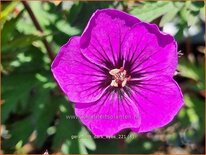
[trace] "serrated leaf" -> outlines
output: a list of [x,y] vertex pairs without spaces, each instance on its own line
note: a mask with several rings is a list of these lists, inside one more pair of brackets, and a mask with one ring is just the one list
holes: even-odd
[[[70,148],[69,147],[70,153],[78,153],[79,148],[77,139],[72,139],[71,137],[75,135],[76,137],[81,129],[78,120],[74,119],[67,119],[66,115],[74,115],[71,105],[69,105],[68,101],[67,101],[61,96],[59,97],[58,97],[56,102],[59,103],[60,119],[59,117],[58,123],[56,126],[56,133],[54,136],[52,147],[54,151],[55,150],[58,148],[62,148],[60,147],[67,141],[71,141]],[[65,110],[62,110],[63,109]]]
[[[29,109],[26,109],[28,104],[32,101],[28,101],[29,97],[34,89],[35,88],[40,85],[41,85],[40,81],[35,77],[36,73],[38,73],[43,72],[40,74],[46,73],[47,75],[51,75],[46,72],[47,71],[42,72],[43,67],[42,66],[44,65],[42,57],[43,53],[38,49],[34,47],[30,47],[28,52],[26,50],[26,55],[31,57],[32,61],[28,62],[22,63],[20,67],[15,68],[15,70],[10,72],[8,72],[8,75],[4,74],[2,76],[2,99],[4,102],[2,106],[2,121],[5,122],[11,112],[20,113],[20,112],[24,113],[25,111],[30,112]],[[5,54],[4,52],[3,57]]]
[[27,118],[17,122],[13,124],[12,125],[10,128],[7,128],[10,130],[11,138],[6,140],[4,140],[3,144],[3,148],[6,149],[14,149],[15,145],[20,141],[22,141],[22,145],[24,145],[28,140],[28,139],[32,132],[34,127],[34,122],[30,121],[33,119],[31,117],[27,117]]
[[[4,99],[4,103],[2,106],[2,122],[4,122],[8,117],[11,112],[16,112],[16,109],[18,105],[20,105],[24,107],[26,103],[26,101],[31,89],[35,86],[36,82],[36,79],[35,79],[33,74],[31,73],[26,75],[19,73],[15,73],[13,74],[8,76],[4,75],[2,79],[2,91],[3,89],[2,97],[3,101]],[[18,83],[18,87],[17,85]]]

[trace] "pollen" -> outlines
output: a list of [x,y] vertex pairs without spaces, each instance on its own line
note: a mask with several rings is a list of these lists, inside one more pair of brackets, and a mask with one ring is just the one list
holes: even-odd
[[127,72],[124,68],[124,67],[119,68],[121,69],[113,69],[109,71],[110,75],[112,75],[113,79],[114,80],[112,80],[110,85],[116,87],[124,87],[127,83],[127,81],[129,81],[131,77],[132,76],[128,76],[127,73]]

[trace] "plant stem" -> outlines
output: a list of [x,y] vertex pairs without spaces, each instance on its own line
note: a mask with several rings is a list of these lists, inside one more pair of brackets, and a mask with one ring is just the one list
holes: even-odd
[[[32,10],[27,1],[22,1],[22,2],[24,6],[31,18],[31,19],[33,22],[37,30],[41,32],[42,33],[44,33],[42,28],[39,23]],[[48,42],[46,39],[44,39],[42,40],[45,47],[48,55],[51,61],[53,61],[54,57],[54,56],[53,52],[54,53],[51,48],[51,44],[50,46]],[[61,96],[63,93],[58,84],[57,82],[57,86],[60,93]],[[56,81],[55,78],[54,81]]]
[[[42,33],[44,33],[43,30],[35,16],[32,10],[27,1],[22,1],[22,2],[24,6],[31,18],[31,19],[35,26],[37,30],[41,32]],[[52,51],[51,47],[46,39],[44,39],[42,40],[45,47],[47,51],[49,57],[51,61],[54,59],[53,51]]]

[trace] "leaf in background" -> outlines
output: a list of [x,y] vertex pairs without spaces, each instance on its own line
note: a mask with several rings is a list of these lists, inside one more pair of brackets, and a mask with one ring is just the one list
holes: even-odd
[[[59,97],[58,98],[59,108],[60,116],[56,124],[56,133],[54,136],[52,147],[52,148],[55,152],[57,149],[57,148],[61,148],[62,145],[66,143],[67,144],[71,144],[70,148],[69,149],[69,153],[79,153],[79,150],[78,145],[74,145],[78,143],[78,139],[73,139],[72,141],[71,137],[74,135],[77,136],[81,128],[79,123],[78,120],[74,119],[67,119],[67,115],[74,115],[71,105],[69,105],[68,101],[67,101],[61,96]],[[68,140],[69,142],[69,143],[67,142]]]
[[28,117],[24,119],[16,122],[11,125],[9,129],[10,129],[10,134],[12,135],[11,138],[3,141],[3,147],[4,149],[13,150],[15,149],[15,145],[20,141],[22,141],[22,145],[24,145],[28,140],[28,139],[32,132],[35,126],[34,127],[34,122],[30,121],[33,119],[30,117]]
[[[57,10],[54,11],[58,11],[58,14],[55,12],[49,12],[50,5],[52,5],[52,3],[47,3],[39,2],[39,3],[34,1],[30,1],[29,4],[36,18],[37,18],[40,25],[44,31],[45,35],[46,34],[54,33],[47,27],[51,24],[55,22],[55,20],[59,17],[57,17],[61,12]],[[20,19],[16,27],[18,31],[25,34],[32,34],[38,32],[33,24],[32,19],[31,21],[30,17],[26,11],[25,11],[23,15],[23,18]],[[23,25],[25,26],[22,26]]]
[[41,148],[49,135],[48,134],[47,132],[49,127],[50,127],[51,122],[53,121],[56,114],[56,111],[59,104],[56,99],[56,97],[52,96],[49,90],[47,89],[40,88],[39,91],[36,92],[35,96],[33,96],[34,104],[33,102],[34,106],[32,109],[32,116],[34,123],[35,121],[35,126],[34,130],[38,131],[36,132],[37,136],[34,142],[35,146],[37,146],[37,148]]
[[191,65],[191,64],[186,61],[188,60],[182,60],[181,62],[180,60],[179,67],[178,65],[180,73],[182,76],[194,79],[196,81],[200,80],[199,79],[198,73],[196,69],[197,69],[199,68],[194,65]]
[[17,109],[18,105],[24,108],[27,103],[26,101],[28,97],[30,94],[31,89],[37,84],[35,79],[34,74],[30,73],[31,74],[13,73],[13,74],[7,75],[3,75],[2,80],[2,90],[3,90],[2,94],[2,98],[4,101],[3,105],[2,106],[2,121],[4,124],[6,120],[11,112],[18,112],[18,110],[21,111],[21,108]]
[[[69,12],[68,18],[67,19],[71,26],[73,26],[79,28],[83,31],[83,29],[86,25],[89,19],[94,12],[98,9],[109,8],[113,2],[88,2],[84,1],[86,2],[76,3],[72,6],[72,7]],[[89,8],[91,9],[88,9]]]
[[199,9],[204,7],[205,3],[204,5],[204,1],[192,1],[191,4],[191,9],[194,10],[199,10]]
[[164,15],[161,19],[159,26],[162,27],[166,24],[164,23],[167,23],[173,20],[176,16],[179,10],[179,8],[174,7],[173,9]]
[[41,40],[48,36],[49,35],[35,34],[37,35],[32,34],[24,35],[23,34],[17,38],[15,38],[8,43],[3,45],[2,48],[2,52],[11,51],[15,49],[15,50],[19,48],[23,48],[28,46],[32,44],[35,41]]
[[[2,98],[4,102],[2,106],[2,122],[5,122],[11,112],[17,113],[20,112],[25,112],[21,109],[26,106],[26,105],[30,103],[27,101],[30,94],[33,89],[40,84],[41,84],[35,76],[35,74],[43,71],[46,72],[44,68],[43,55],[43,54],[38,48],[31,46],[30,46],[29,50],[23,51],[22,49],[21,54],[25,53],[26,56],[31,58],[31,61],[27,62],[20,62],[20,60],[15,60],[20,63],[19,67],[14,68],[15,70],[10,71],[9,70],[7,74],[2,74]],[[2,57],[5,56],[4,52]],[[17,107],[19,108],[17,111]],[[18,106],[23,107],[21,108]]]
[[[198,66],[195,64],[185,59],[180,59],[179,65],[178,66],[181,76],[186,77],[190,79],[192,79],[196,81],[197,83],[198,84],[194,86],[197,87],[194,89],[198,89],[200,90],[205,89],[205,74],[204,72],[205,68],[203,64],[202,66],[202,64]],[[193,87],[192,84],[191,87]]]
[[204,2],[195,2],[187,1],[186,0],[185,5],[182,9],[180,13],[181,13],[181,16],[183,20],[187,22],[187,26],[189,26],[189,27],[196,24],[199,20],[197,19],[201,18],[197,16],[199,15],[201,9],[204,5]]
[[133,7],[135,8],[131,10],[130,13],[140,19],[144,21],[150,22],[159,17],[167,13],[169,9],[170,10],[173,10],[175,8],[172,2],[164,2],[158,1],[160,2],[152,3],[146,2],[140,7]]
[[[181,122],[180,126],[180,130],[182,128],[187,128],[189,126],[190,122],[189,118],[187,114],[187,109],[186,108],[182,108],[178,114],[177,120],[175,121],[180,122]],[[186,105],[186,102],[185,103]]]
[[128,155],[129,154],[133,154],[137,152],[140,153],[152,153],[158,150],[156,149],[163,145],[163,142],[159,141],[152,141],[149,139],[143,139],[137,138],[139,139],[135,140],[128,144],[128,147],[131,148],[127,150]]
[[164,16],[162,18],[159,25],[161,27],[163,27],[165,23],[167,23],[174,19],[178,12],[178,10],[176,7],[173,11],[169,12]]
[[186,25],[187,27],[187,23],[183,21],[181,21],[181,22],[177,24],[178,30],[178,31],[175,35],[175,40],[176,38],[177,42],[181,43],[184,39],[184,33],[183,35]]
[[9,15],[14,9],[18,3],[18,1],[13,1],[9,3],[6,7],[1,10],[0,21],[1,19],[1,24],[5,22],[7,19]]
[[194,138],[196,138],[198,142],[200,142],[204,136],[205,132],[205,103],[203,99],[201,99],[197,96],[191,96],[191,101],[193,102],[194,106],[194,110],[197,115],[199,123],[199,128],[197,128],[196,135],[198,135]]
[[11,19],[6,21],[3,26],[1,34],[2,40],[1,40],[2,42],[3,47],[5,43],[8,42],[13,35],[14,30],[15,32],[16,25],[20,18],[21,20],[22,16],[22,15],[24,11],[22,11],[16,16],[18,17],[12,18]]
[[[73,23],[78,17],[80,14],[80,12],[83,6],[83,3],[75,2],[71,7],[69,11],[69,13],[68,17],[69,23]],[[63,6],[66,5],[70,4],[71,6],[71,2],[66,2],[68,1],[64,2],[63,1]]]
[[73,118],[74,119],[68,119],[67,116],[74,116],[73,110],[72,110],[70,104],[68,108],[68,106],[69,102],[62,98],[58,98],[59,102],[57,102],[61,104],[59,105],[60,113],[60,117],[56,126],[56,134],[54,135],[53,144],[52,148],[55,150],[58,148],[61,148],[61,151],[66,154],[87,154],[87,148],[90,150],[95,150],[96,148],[95,144],[92,138],[86,129],[81,127],[77,119]]
[[82,127],[81,130],[78,135],[80,137],[84,137],[80,139],[79,142],[82,146],[83,147],[85,147],[89,149],[90,150],[94,151],[96,148],[95,142],[94,141],[92,137],[89,132],[88,132],[86,128]]
[[80,34],[80,30],[74,27],[70,26],[70,24],[65,22],[64,20],[61,20],[57,22],[56,25],[59,30],[60,31],[61,31],[70,36],[71,36],[75,35]]
[[197,15],[199,14],[199,10],[198,12],[188,12],[188,16],[187,14],[188,18],[187,16],[187,21],[189,28],[191,25],[195,25],[198,21]]
[[[121,154],[119,146],[119,144],[118,140],[112,139],[103,139],[99,138],[101,139],[95,139],[96,146],[96,150],[93,151],[89,150],[88,151],[89,154]],[[137,146],[138,145],[134,146],[137,147]],[[130,147],[129,147],[130,149],[132,148]]]
[[[204,122],[205,116],[205,107],[204,100],[200,99],[197,95],[193,94],[189,95],[187,94],[186,93],[184,97],[185,99],[186,108],[182,109],[181,111],[181,113],[184,109],[186,116],[182,117],[179,117],[181,124],[180,129],[184,129],[184,131],[182,137],[183,143],[187,144],[192,143],[199,143],[202,139],[204,137],[205,125],[205,120]],[[192,130],[192,133],[189,135],[187,134],[188,130]],[[185,119],[188,118],[187,120]]]
[[[51,122],[54,120],[59,102],[56,99],[56,97],[52,97],[49,89],[42,88],[43,83],[49,82],[46,77],[43,81],[37,76],[36,77],[34,72],[25,72],[24,74],[20,72],[19,74],[15,73],[14,75],[19,75],[19,79],[17,76],[8,76],[10,79],[3,77],[3,99],[5,99],[5,102],[2,107],[2,112],[3,120],[5,120],[8,115],[12,111],[16,114],[8,119],[13,121],[18,120],[18,116],[24,117],[29,118],[30,122],[32,122],[32,131],[36,131],[36,138],[34,142],[35,146],[39,148],[43,145],[47,137],[49,136],[47,132]],[[5,143],[4,148],[8,150],[7,145],[14,146],[17,141],[22,140],[22,137],[15,137],[18,135],[17,132],[13,132],[13,127],[9,130],[11,130],[11,136],[15,138],[15,141],[11,138],[4,141]],[[18,106],[21,102],[21,107]],[[28,137],[31,135],[25,135]],[[16,86],[18,83],[18,87]],[[27,126],[28,124],[24,124]],[[18,121],[21,122],[22,120]],[[24,136],[23,141],[24,143]],[[29,70],[24,70],[27,71]],[[36,74],[37,75],[41,74]]]
[[[69,125],[70,123],[70,126],[66,126],[67,124],[63,127],[63,123],[62,126],[57,126],[57,132],[55,137],[57,139],[60,135],[59,133],[60,131],[62,135],[61,136],[62,137],[61,141],[60,140],[56,140],[57,141],[62,143],[61,147],[61,151],[66,154],[88,154],[87,149],[85,148],[87,148],[94,151],[96,148],[95,142],[93,141],[92,137],[87,130],[83,127],[80,130],[80,126],[78,124],[78,128],[71,128],[72,122],[76,121],[75,125],[78,121],[77,120],[67,119]],[[63,130],[65,130],[67,129],[66,134],[65,132],[63,136]],[[60,118],[60,121],[63,121],[62,119],[66,119],[66,115],[65,118]],[[63,107],[61,107],[63,113]],[[66,128],[70,128],[70,130],[68,129]],[[54,138],[54,143],[55,141],[55,139]],[[62,122],[58,122],[60,123]],[[58,124],[60,125],[62,124]],[[53,144],[55,145],[57,144]],[[71,114],[70,115],[71,117]]]

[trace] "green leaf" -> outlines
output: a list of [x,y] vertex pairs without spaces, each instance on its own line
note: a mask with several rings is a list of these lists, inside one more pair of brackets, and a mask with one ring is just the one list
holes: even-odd
[[190,26],[195,25],[198,21],[198,17],[197,17],[199,13],[199,11],[195,12],[197,11],[190,11],[192,12],[188,12],[188,16],[187,20],[188,26]]
[[6,21],[4,25],[3,24],[2,32],[1,37],[2,35],[2,45],[4,46],[5,43],[9,41],[12,36],[14,31],[16,27],[16,25],[19,20],[19,18],[20,20],[24,11],[21,11],[17,16],[17,17],[11,19]]
[[[29,97],[36,88],[38,86],[42,84],[41,81],[38,80],[35,75],[38,73],[50,75],[49,72],[45,71],[45,68],[43,71],[43,64],[44,66],[43,57],[43,53],[38,49],[34,47],[30,47],[28,51],[26,51],[25,55],[30,57],[31,61],[27,62],[23,62],[20,66],[15,68],[15,70],[2,75],[2,100],[4,100],[4,102],[2,106],[2,122],[5,122],[11,112],[17,113],[21,112],[24,113],[25,111],[30,112],[29,109],[26,109],[27,105],[29,105],[30,101],[28,101]],[[3,56],[6,54],[8,53],[4,53]]]
[[155,140],[157,141],[152,141],[148,139],[139,138],[135,140],[128,144],[127,147],[129,148],[126,153],[131,154],[133,154],[137,152],[138,150],[138,153],[144,153],[142,154],[148,153],[152,153],[159,147],[163,145],[163,142],[159,141]]
[[86,130],[83,126],[77,135],[73,135],[73,138],[64,142],[64,145],[63,143],[61,150],[62,148],[62,152],[66,154],[73,153],[88,154],[86,147],[87,148],[90,150],[94,150],[93,151],[97,148],[96,147],[94,140],[93,141],[92,137],[87,130]]
[[190,78],[196,81],[199,81],[204,83],[205,79],[204,81],[205,74],[204,76],[204,69],[205,69],[204,65],[201,64],[198,66],[195,64],[185,59],[180,59],[179,65],[178,67],[181,75],[185,77]]
[[65,21],[61,20],[57,22],[56,25],[58,29],[68,35],[73,36],[71,35],[76,35],[80,33],[80,30],[74,27],[70,26],[70,24]]
[[14,73],[8,76],[6,75],[3,76],[2,81],[2,89],[3,91],[2,96],[3,101],[4,99],[4,103],[2,106],[2,122],[5,122],[11,112],[17,112],[17,107],[19,111],[20,110],[22,109],[19,107],[25,107],[27,103],[27,99],[29,95],[32,88],[37,84],[34,76],[32,73],[28,74],[28,73],[25,75],[21,73]]
[[170,11],[162,17],[160,22],[159,26],[162,27],[166,24],[164,23],[167,23],[173,20],[176,16],[179,10],[179,9],[175,7],[174,9]]
[[87,130],[83,127],[82,127],[81,131],[79,133],[79,137],[83,137],[80,139],[80,143],[84,146],[82,147],[85,147],[89,149],[94,151],[96,148],[95,142],[94,141],[92,137]]
[[95,142],[94,142],[92,138],[88,132],[85,128],[81,128],[79,123],[78,120],[74,119],[67,119],[66,115],[74,115],[73,111],[71,108],[71,106],[68,107],[68,105],[67,101],[66,101],[61,98],[59,98],[59,102],[57,103],[62,103],[59,105],[59,109],[61,112],[60,117],[58,121],[58,123],[56,127],[56,133],[54,136],[53,144],[53,148],[54,150],[57,148],[61,147],[62,152],[66,154],[80,154],[87,154],[87,148],[91,150],[95,150],[96,148]]
[[55,97],[51,95],[49,90],[47,89],[40,88],[33,97],[34,99],[34,106],[32,109],[33,113],[32,114],[32,118],[34,118],[36,128],[35,129],[37,132],[37,136],[34,143],[38,148],[42,147],[45,141],[48,136],[47,131],[50,126],[51,123],[54,119],[55,114],[56,116],[56,111],[59,103],[56,101],[56,97]]
[[6,149],[10,149],[8,150],[15,149],[15,145],[20,141],[22,141],[22,145],[24,145],[28,140],[28,139],[32,132],[35,126],[34,127],[34,122],[30,121],[33,119],[31,117],[27,117],[27,118],[20,121],[16,122],[9,127],[11,128],[7,128],[10,130],[11,138],[6,140],[4,140],[3,144],[3,148]]
[[160,27],[163,27],[165,23],[172,21],[175,17],[177,17],[179,11],[184,7],[184,3],[182,2],[173,2],[172,5],[173,5],[173,9],[168,10],[168,12],[164,15],[163,16],[161,19],[160,23]]
[[[70,23],[72,23],[77,19],[81,12],[82,6],[83,8],[83,3],[75,2],[77,3],[74,3],[69,11],[68,19]],[[71,3],[69,2],[63,2],[64,6],[66,3]]]
[[[53,10],[53,12],[50,12],[49,10],[52,4],[53,3],[47,2],[49,3],[44,3],[32,1],[30,1],[29,4],[34,14],[40,25],[44,31],[45,34],[55,33],[48,28],[48,26],[54,23],[55,25],[55,20],[58,18],[62,18],[60,10]],[[32,34],[37,31],[28,13],[28,12],[25,11],[23,15],[23,18],[20,19],[16,27],[18,31],[25,34]],[[58,13],[58,14],[56,13],[57,11]],[[22,26],[23,25],[25,26]]]
[[170,10],[173,10],[174,8],[174,6],[172,2],[163,2],[157,1],[159,2],[153,3],[145,2],[144,5],[138,7],[138,6],[131,10],[130,13],[140,19],[144,21],[150,22],[159,17],[167,13],[169,9]]
[[74,119],[67,119],[66,115],[74,115],[73,110],[70,104],[72,103],[69,103],[61,96],[56,99],[57,104],[58,103],[59,103],[59,107],[60,117],[56,126],[56,133],[54,136],[52,147],[53,149],[54,150],[61,147],[63,144],[68,145],[68,142],[65,141],[70,141],[69,153],[79,153],[79,150],[78,139],[74,139],[70,138],[73,136],[77,136],[81,128],[79,123],[78,120]]
[[204,1],[192,1],[191,4],[190,9],[196,11],[197,11],[204,7]]
[[201,9],[200,9],[202,5],[202,3],[187,1],[186,3],[185,1],[185,5],[182,9],[180,13],[181,16],[184,21],[187,22],[187,26],[189,26],[189,27],[196,24],[198,21],[200,17],[198,17],[199,14]]
[[[95,141],[96,145],[96,150],[92,151],[88,150],[88,153],[91,154],[121,154],[118,142],[119,141],[114,139],[106,140],[105,141],[101,139],[98,140],[98,139]],[[137,146],[136,144],[135,149]],[[129,148],[131,148],[130,146]]]
[[8,17],[10,13],[11,13],[18,3],[18,1],[12,1],[14,2],[10,2],[1,12],[0,18],[1,22],[1,24],[4,23],[4,22]]
[[175,38],[177,41],[178,42],[182,42],[184,38],[184,33],[183,35],[186,25],[187,27],[187,23],[183,21],[184,22],[182,22],[178,24],[177,23],[178,28],[178,32],[175,34]]
[[[205,110],[204,112],[205,107],[204,100],[198,97],[197,95],[193,94],[190,95],[190,97],[187,93],[185,96],[185,101],[186,105],[189,105],[186,110],[186,113],[189,119],[190,123],[187,123],[187,126],[192,127],[194,130],[195,131],[191,134],[194,136],[190,137],[185,137],[185,138],[194,143],[200,142],[201,141],[203,136],[204,136],[205,126]],[[186,126],[182,126],[183,124],[180,125],[184,128],[186,127]],[[181,119],[180,121],[182,121]],[[187,136],[186,134],[185,136]]]
[[26,47],[30,45],[35,41],[41,40],[48,36],[49,35],[35,34],[37,35],[31,34],[27,34],[29,35],[22,35],[17,38],[16,38],[8,43],[3,45],[2,50],[2,52],[11,51],[15,49],[22,48]]

